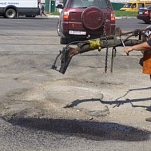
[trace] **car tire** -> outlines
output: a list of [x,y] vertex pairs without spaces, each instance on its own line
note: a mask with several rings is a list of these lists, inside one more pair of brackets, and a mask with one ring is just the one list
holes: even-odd
[[59,37],[60,35],[60,24],[58,20],[57,27],[57,33]]
[[15,18],[17,14],[15,9],[11,8],[10,8],[6,10],[5,13],[5,17],[10,19]]
[[60,44],[68,44],[68,38],[66,38],[60,37]]
[[150,24],[150,20],[146,20],[144,21],[146,24]]

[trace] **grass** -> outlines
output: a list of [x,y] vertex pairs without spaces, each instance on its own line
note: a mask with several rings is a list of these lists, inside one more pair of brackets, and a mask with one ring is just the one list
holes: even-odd
[[[124,16],[131,17],[136,17],[137,16],[137,12],[133,12],[119,11],[113,11],[115,12],[115,16],[118,17]],[[60,13],[58,12],[53,12],[49,14],[53,15],[60,15]]]
[[124,16],[131,17],[136,17],[137,16],[137,12],[133,12],[121,11],[113,11],[115,12],[115,16],[118,17]]

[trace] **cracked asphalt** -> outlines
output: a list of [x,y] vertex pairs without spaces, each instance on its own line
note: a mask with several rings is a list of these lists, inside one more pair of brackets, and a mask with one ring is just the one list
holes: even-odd
[[1,35],[0,46],[0,151],[66,151],[95,150],[108,151],[112,150],[123,151],[132,151],[136,150],[143,151],[150,151],[150,145],[151,141],[150,136],[151,129],[150,122],[145,121],[145,118],[150,117],[151,105],[150,88],[150,81],[148,75],[143,75],[139,61],[142,56],[140,52],[135,52],[128,56],[124,55],[123,48],[118,48],[116,56],[114,60],[114,71],[110,74],[110,63],[111,52],[109,49],[108,66],[108,72],[104,74],[105,58],[105,48],[100,52],[96,51],[83,54],[74,57],[65,75],[51,69],[55,57],[63,46],[59,45],[59,39],[55,31],[29,30],[24,31],[20,30],[17,31],[13,30],[2,30]]

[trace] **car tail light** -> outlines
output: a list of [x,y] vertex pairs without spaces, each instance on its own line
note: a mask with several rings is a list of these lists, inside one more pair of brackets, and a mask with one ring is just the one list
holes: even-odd
[[69,21],[69,10],[67,9],[65,9],[63,15],[63,19],[67,21],[68,19]]
[[149,13],[147,9],[144,13],[146,15],[150,14]]
[[115,22],[115,16],[114,11],[111,11],[111,22]]

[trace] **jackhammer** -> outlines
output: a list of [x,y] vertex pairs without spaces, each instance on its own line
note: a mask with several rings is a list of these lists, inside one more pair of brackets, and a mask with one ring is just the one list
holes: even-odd
[[[72,42],[63,47],[62,51],[60,51],[55,60],[54,63],[51,68],[55,70],[60,72],[60,73],[65,74],[66,71],[71,60],[73,56],[78,54],[80,53],[84,53],[89,51],[96,50],[101,51],[101,49],[106,48],[112,48],[112,59],[111,61],[113,65],[113,59],[115,57],[116,53],[116,47],[120,47],[123,46],[123,47],[127,46],[131,46],[142,43],[142,42],[146,41],[146,37],[145,33],[147,30],[151,30],[151,26],[149,26],[145,29],[136,29],[133,31],[123,33],[119,27],[115,29],[115,35],[103,36],[97,39],[88,40],[84,41]],[[60,56],[61,64],[60,69],[58,70],[56,64],[57,61]],[[78,46],[74,48],[69,45],[72,45],[75,44]],[[111,67],[111,73],[113,69],[112,70],[113,66],[112,64]],[[107,70],[108,69],[105,69],[105,73]],[[126,37],[127,38],[122,38],[122,37]]]

